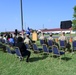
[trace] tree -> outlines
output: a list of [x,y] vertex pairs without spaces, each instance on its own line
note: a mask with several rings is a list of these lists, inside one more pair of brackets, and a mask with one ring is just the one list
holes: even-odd
[[75,32],[76,30],[76,6],[74,6],[73,10],[74,8],[74,11],[72,23],[72,27]]

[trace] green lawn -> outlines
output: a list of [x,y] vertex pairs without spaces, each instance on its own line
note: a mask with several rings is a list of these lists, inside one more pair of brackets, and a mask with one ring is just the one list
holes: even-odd
[[[0,75],[76,75],[76,56],[75,52],[74,54],[67,52],[66,52],[65,56],[62,56],[62,58],[67,57],[65,61],[65,59],[62,59],[61,62],[59,58],[56,58],[50,56],[53,54],[47,55],[45,55],[42,53],[35,54],[31,49],[31,53],[30,62],[29,63],[25,62],[26,58],[25,57],[24,61],[19,61],[19,60],[15,54],[14,55],[2,52],[0,48]],[[36,43],[39,44],[39,41]]]
[[[25,59],[24,61],[19,61],[19,60],[16,55],[12,55],[7,53],[4,53],[0,48],[0,75],[76,75],[76,53],[73,54],[68,52],[65,54],[65,58],[66,57],[68,58],[65,60],[62,59],[60,63],[60,59],[52,57],[51,58],[51,54],[49,55],[43,55],[43,53],[35,54],[31,49],[31,53],[30,62],[28,63],[25,62],[26,58]],[[39,40],[38,42],[35,43],[39,44]],[[64,56],[61,57],[64,58]],[[54,35],[57,36],[59,35]],[[73,34],[72,36],[74,36]]]

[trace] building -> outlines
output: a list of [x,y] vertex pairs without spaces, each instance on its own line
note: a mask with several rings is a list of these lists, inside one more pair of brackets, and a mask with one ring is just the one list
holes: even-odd
[[75,34],[75,31],[72,30],[72,28],[66,29],[54,28],[52,29],[41,29],[40,28],[41,32],[46,33],[59,33],[63,32],[68,33]]

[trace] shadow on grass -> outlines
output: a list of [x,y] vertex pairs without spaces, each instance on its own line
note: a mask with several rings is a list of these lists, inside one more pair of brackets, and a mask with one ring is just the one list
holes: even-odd
[[67,51],[70,53],[74,51],[71,49],[67,49]]
[[44,50],[42,48],[38,48],[39,52],[40,51]]
[[[63,60],[68,61],[72,59],[73,58],[67,57],[62,57],[61,60]],[[53,56],[54,58],[58,58],[58,56]]]
[[45,59],[49,56],[47,55],[40,57],[36,57],[30,58],[30,62],[33,62]]
[[72,59],[73,58],[66,57],[64,57],[60,59],[67,61],[68,61]]

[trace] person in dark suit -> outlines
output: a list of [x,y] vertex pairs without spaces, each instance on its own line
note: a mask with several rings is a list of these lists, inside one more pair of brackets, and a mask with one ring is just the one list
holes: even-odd
[[23,56],[27,56],[26,62],[29,62],[29,58],[31,54],[31,52],[27,50],[25,44],[23,42],[23,38],[22,37],[18,37],[16,45],[17,48],[18,46],[22,55]]

